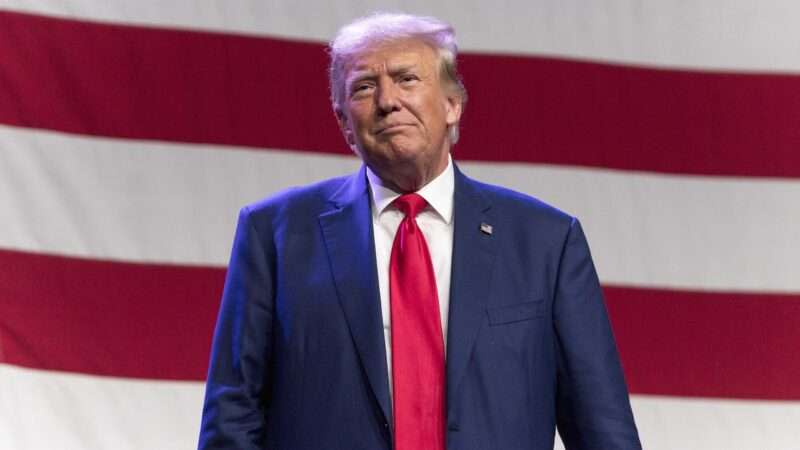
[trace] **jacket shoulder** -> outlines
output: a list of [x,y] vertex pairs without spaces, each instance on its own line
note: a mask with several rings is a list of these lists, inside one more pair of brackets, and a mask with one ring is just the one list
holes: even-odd
[[244,206],[242,212],[257,221],[264,220],[271,220],[282,217],[311,217],[315,219],[318,215],[327,210],[331,209],[331,197],[356,175],[347,175],[317,182],[309,185],[286,188],[262,199]]
[[505,187],[482,182],[467,178],[468,183],[472,185],[476,191],[482,194],[492,206],[494,215],[512,218],[523,223],[527,223],[531,220],[541,224],[548,224],[554,226],[571,226],[577,219],[566,212],[531,195],[513,190]]

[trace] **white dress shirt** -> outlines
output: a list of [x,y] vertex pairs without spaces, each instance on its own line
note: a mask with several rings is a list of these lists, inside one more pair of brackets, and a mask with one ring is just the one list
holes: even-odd
[[[436,282],[443,336],[446,354],[447,319],[448,315],[452,258],[453,236],[454,175],[451,157],[448,154],[448,166],[442,173],[417,192],[429,203],[417,216],[416,221],[425,238],[431,258]],[[389,380],[390,398],[392,394],[391,323],[390,304],[389,269],[391,252],[395,235],[404,214],[391,203],[401,195],[383,185],[382,180],[367,167],[367,175],[370,188],[372,204],[372,219],[380,297]]]

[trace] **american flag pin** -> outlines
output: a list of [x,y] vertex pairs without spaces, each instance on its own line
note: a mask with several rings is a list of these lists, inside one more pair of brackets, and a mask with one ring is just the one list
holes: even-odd
[[492,235],[493,229],[494,228],[490,225],[486,223],[481,223],[480,227],[480,231],[488,235]]

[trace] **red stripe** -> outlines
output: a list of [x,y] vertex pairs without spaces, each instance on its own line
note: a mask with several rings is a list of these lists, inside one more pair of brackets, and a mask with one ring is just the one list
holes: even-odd
[[[97,261],[0,250],[0,350],[0,362],[44,369],[143,378],[201,380],[205,377],[210,342],[223,282],[223,269]],[[800,400],[800,361],[793,352],[800,344],[800,295],[736,294],[676,291],[622,287],[604,288],[629,386],[632,393],[689,396]]]
[[690,396],[784,400],[800,400],[800,359],[796,356],[800,345],[800,294],[785,295],[748,293],[718,293],[612,287],[605,287],[609,309],[630,389],[632,393]]
[[0,362],[42,369],[129,377],[186,380],[205,380],[212,332],[224,280],[224,269],[108,262],[5,251],[0,252]]
[[[323,45],[243,36],[88,23],[0,11],[0,91],[11,96],[0,101],[0,123],[93,135],[340,153],[348,153],[328,106],[325,69],[327,58]],[[463,139],[456,150],[459,159],[562,164],[687,174],[800,177],[800,76],[694,72],[637,68],[543,58],[465,54],[460,64],[472,98],[463,123]]]

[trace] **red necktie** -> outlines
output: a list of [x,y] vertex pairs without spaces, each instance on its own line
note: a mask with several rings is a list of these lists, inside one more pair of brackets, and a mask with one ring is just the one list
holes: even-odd
[[417,215],[428,203],[418,194],[405,194],[393,202],[405,215],[396,233],[390,260],[391,329],[393,389],[395,433],[395,450],[445,450],[444,424],[445,379],[444,348],[436,283],[428,248],[424,237],[415,220]]

